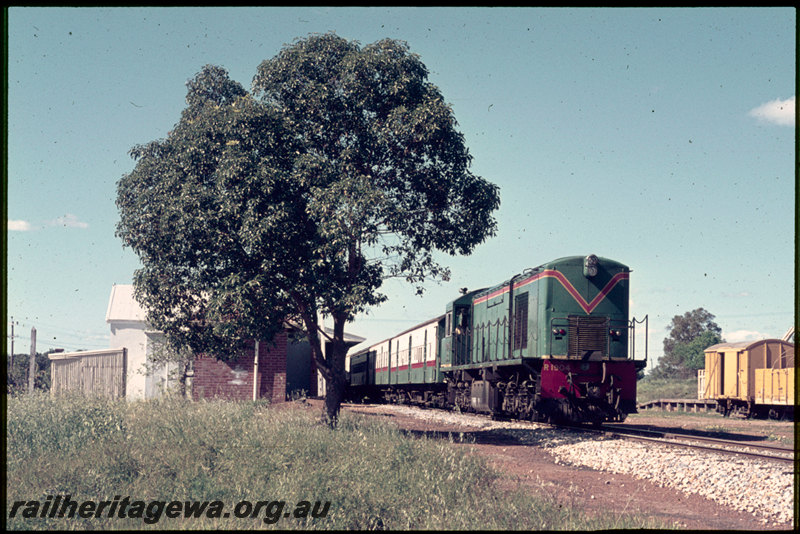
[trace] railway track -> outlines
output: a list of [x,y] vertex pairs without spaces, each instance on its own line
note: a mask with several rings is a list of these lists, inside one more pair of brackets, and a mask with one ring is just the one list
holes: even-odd
[[[623,424],[605,424],[598,428],[585,426],[549,424],[540,422],[536,425],[541,425],[584,432],[593,432],[621,438],[685,448],[784,462],[794,462],[795,449],[780,446],[701,436],[690,432],[681,432],[677,430],[655,430],[638,428]],[[489,415],[470,413],[470,416],[489,419]],[[529,421],[517,421],[513,419],[508,420],[526,424]],[[449,412],[442,410],[443,414]]]
[[[795,461],[795,449],[775,445],[761,444],[702,436],[687,432],[682,433],[677,430],[652,430],[633,427],[623,424],[603,424],[600,428],[580,425],[564,425],[540,422],[532,423],[528,421],[502,418],[498,421],[506,420],[510,422],[545,426],[582,432],[603,434],[608,436],[678,447],[776,461],[786,463]],[[487,414],[470,413],[465,415],[482,419],[492,419]],[[425,411],[431,410],[445,414],[454,413],[446,410],[425,408]],[[496,435],[491,438],[493,443],[499,442],[502,438]],[[517,438],[508,438],[513,442]]]
[[795,451],[791,448],[782,447],[775,445],[759,444],[701,436],[689,433],[658,431],[627,427],[623,425],[604,425],[599,429],[580,427],[568,427],[573,429],[577,429],[646,442],[693,449],[785,462],[794,462]]

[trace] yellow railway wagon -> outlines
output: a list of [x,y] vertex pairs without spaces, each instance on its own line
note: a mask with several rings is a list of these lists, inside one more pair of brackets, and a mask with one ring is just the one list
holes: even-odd
[[756,403],[763,405],[771,404],[787,406],[793,404],[795,399],[794,392],[794,367],[785,369],[756,369],[755,376]]
[[794,398],[794,344],[774,338],[765,340],[717,344],[705,349],[705,369],[703,375],[703,398],[717,400],[717,410],[726,415],[735,412],[742,413],[748,416],[761,415],[781,416],[793,412]]

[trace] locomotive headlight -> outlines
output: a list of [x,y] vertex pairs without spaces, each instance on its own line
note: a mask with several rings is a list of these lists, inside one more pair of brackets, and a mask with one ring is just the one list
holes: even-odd
[[613,339],[618,340],[622,334],[621,330],[617,329],[611,329],[610,331],[609,329],[609,334]]
[[557,336],[562,336],[566,334],[566,330],[563,328],[553,328],[552,331],[553,334]]
[[596,255],[593,254],[588,256],[584,259],[583,273],[586,278],[591,278],[597,275],[599,261]]

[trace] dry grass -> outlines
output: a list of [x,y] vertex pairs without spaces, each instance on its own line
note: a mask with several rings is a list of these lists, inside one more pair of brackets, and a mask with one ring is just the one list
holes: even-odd
[[[204,402],[191,403],[178,399],[128,403],[73,397],[52,398],[43,395],[8,398],[7,511],[18,501],[26,501],[8,521],[8,529],[266,529],[436,529],[573,530],[652,527],[647,518],[611,518],[607,521],[587,520],[581,512],[525,494],[498,489],[495,473],[478,457],[461,453],[445,441],[407,438],[390,425],[353,414],[343,414],[338,428],[333,431],[318,422],[318,415],[299,410],[275,409],[260,403]],[[70,495],[73,501],[120,501],[126,497],[149,506],[136,517],[119,517],[119,513],[85,518],[31,517],[30,501],[45,501],[58,495]],[[210,506],[198,517],[167,517],[165,505],[172,501],[217,501],[223,512],[214,518]],[[234,518],[234,506],[244,500],[254,503],[265,501],[254,517]],[[318,500],[317,517],[311,513]],[[322,515],[326,501],[331,505]]]

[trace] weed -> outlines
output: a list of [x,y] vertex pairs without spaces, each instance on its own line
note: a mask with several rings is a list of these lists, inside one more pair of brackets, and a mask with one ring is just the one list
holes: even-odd
[[578,510],[557,505],[523,492],[500,490],[496,475],[478,455],[465,454],[444,440],[406,437],[391,424],[344,412],[335,431],[320,423],[317,415],[301,410],[277,409],[251,402],[190,402],[177,398],[125,403],[78,397],[31,396],[8,399],[7,511],[17,501],[33,502],[69,495],[74,501],[118,501],[127,497],[145,502],[219,502],[228,512],[241,502],[285,502],[288,510],[297,503],[316,503],[326,513],[297,513],[312,508],[303,506],[267,521],[265,515],[243,518],[206,515],[199,517],[159,517],[158,521],[144,522],[142,518],[99,515],[95,517],[7,517],[8,529],[294,529],[556,529],[639,528],[652,526],[648,519],[625,516],[589,520]]

